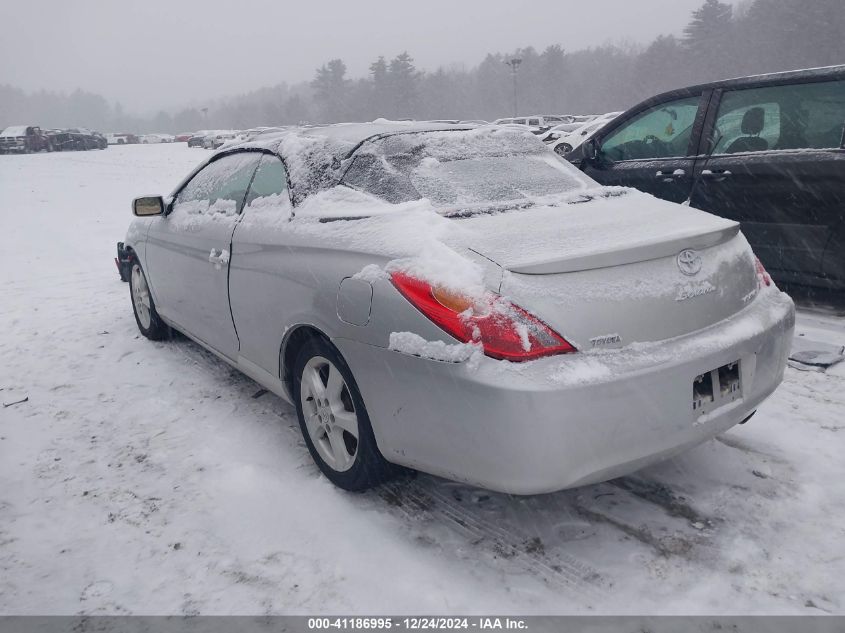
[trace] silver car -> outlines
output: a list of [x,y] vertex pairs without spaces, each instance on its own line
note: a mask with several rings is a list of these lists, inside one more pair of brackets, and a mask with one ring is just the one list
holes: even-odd
[[782,380],[794,323],[793,303],[773,285],[734,222],[627,189],[601,187],[557,156],[532,134],[514,128],[378,122],[293,129],[266,141],[249,143],[215,154],[168,195],[138,198],[125,244],[131,263],[131,298],[138,327],[147,338],[164,339],[176,328],[294,406],[306,444],[320,470],[337,486],[354,491],[376,485],[406,467],[516,495],[542,493],[613,478],[674,455],[747,420]]

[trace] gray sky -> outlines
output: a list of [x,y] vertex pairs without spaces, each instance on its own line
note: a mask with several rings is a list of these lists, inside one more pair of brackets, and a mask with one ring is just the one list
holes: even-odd
[[29,91],[43,89],[70,91],[78,87],[121,102],[127,112],[144,113],[252,90],[284,81],[293,82],[312,79],[315,68],[335,56],[344,59],[353,78],[365,74],[371,61],[381,54],[389,58],[406,49],[415,58],[418,68],[428,70],[455,63],[473,66],[488,52],[507,51],[530,45],[539,50],[556,42],[569,51],[609,42],[645,43],[662,33],[680,34],[692,11],[704,0],[475,0],[424,0],[413,3],[396,0],[227,0],[1,0],[0,5],[0,83],[8,83]]

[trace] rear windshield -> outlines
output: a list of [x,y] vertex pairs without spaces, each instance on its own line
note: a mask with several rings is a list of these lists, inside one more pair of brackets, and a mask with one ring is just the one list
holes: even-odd
[[463,131],[430,132],[398,134],[367,142],[358,150],[340,183],[395,204],[426,198],[436,207],[446,209],[478,207],[488,204],[519,203],[570,192],[585,187],[585,180],[576,169],[555,155],[531,133],[517,130],[493,128]]

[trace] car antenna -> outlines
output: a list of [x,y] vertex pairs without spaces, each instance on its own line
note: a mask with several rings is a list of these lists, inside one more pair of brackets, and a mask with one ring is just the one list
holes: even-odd
[[712,143],[705,158],[704,162],[701,168],[698,172],[693,181],[688,198],[681,204],[687,206],[691,206],[691,201],[698,185],[701,180],[702,176],[708,165],[711,158],[714,153],[716,148],[723,138],[723,134],[719,132],[719,134]]

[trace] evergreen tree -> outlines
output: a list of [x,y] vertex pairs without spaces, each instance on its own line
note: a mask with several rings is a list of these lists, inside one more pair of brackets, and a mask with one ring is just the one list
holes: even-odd
[[336,122],[345,120],[348,109],[347,99],[348,81],[345,76],[347,67],[341,59],[333,59],[318,69],[315,78],[311,84],[315,91],[315,99],[319,107],[322,118],[325,122]]
[[370,98],[370,114],[374,118],[390,116],[391,104],[389,103],[390,93],[388,73],[388,64],[383,56],[379,56],[377,60],[372,63],[369,68],[371,89]]
[[390,115],[395,118],[411,118],[415,117],[419,108],[418,99],[418,87],[420,76],[413,63],[413,59],[407,52],[403,52],[390,61],[387,71],[387,84],[389,92],[389,101],[391,106]]
[[724,34],[730,31],[732,12],[731,6],[717,0],[706,0],[700,8],[693,12],[692,19],[684,29],[685,43],[688,48],[695,52],[712,52],[711,45],[723,38]]

